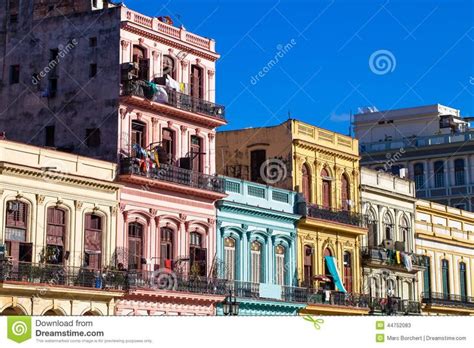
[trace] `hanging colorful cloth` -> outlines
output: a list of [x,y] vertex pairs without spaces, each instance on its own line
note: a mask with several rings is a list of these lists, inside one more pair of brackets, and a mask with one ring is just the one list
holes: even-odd
[[400,264],[401,262],[400,255],[400,251],[396,251],[396,258],[397,264]]
[[157,149],[155,148],[153,152],[154,157],[154,161],[156,165],[156,168],[160,168],[159,155]]

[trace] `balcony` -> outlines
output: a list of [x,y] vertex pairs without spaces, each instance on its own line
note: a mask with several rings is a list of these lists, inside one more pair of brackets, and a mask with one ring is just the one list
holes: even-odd
[[390,297],[388,298],[371,298],[369,306],[372,314],[380,313],[386,315],[414,315],[421,314],[421,305],[419,302],[407,300],[403,300],[398,297]]
[[214,103],[179,92],[167,86],[156,85],[143,80],[132,80],[124,82],[121,95],[126,96],[133,96],[143,98],[148,100],[152,103],[168,105],[183,111],[205,115],[225,122],[225,107]]
[[317,205],[308,205],[306,211],[306,216],[324,220],[327,220],[339,223],[344,224],[350,225],[358,227],[365,227],[365,220],[362,214],[352,212],[344,210],[339,210],[325,207]]
[[19,282],[47,286],[88,288],[99,290],[122,290],[125,278],[123,272],[113,271],[99,271],[77,267],[71,267],[62,265],[42,264],[38,264],[23,262],[17,262],[11,263],[4,261],[0,261],[0,282]]
[[326,291],[320,291],[311,288],[283,286],[282,299],[288,302],[295,302],[312,304],[316,304],[351,307],[368,308],[369,304],[369,297],[365,295],[349,293],[345,293],[337,291],[330,291],[326,293]]
[[[362,260],[366,262],[373,262],[390,266],[402,268],[407,268],[407,265],[403,255],[400,255],[400,261],[399,263],[396,256],[396,252],[397,251],[379,247],[362,247],[361,252]],[[425,256],[412,253],[400,252],[403,254],[407,255],[410,259],[412,267],[415,267],[414,271],[417,271],[424,267],[425,263]]]
[[433,305],[449,307],[459,307],[463,308],[474,309],[474,297],[456,295],[452,294],[447,294],[430,292],[423,292],[422,297],[422,303],[429,305]]
[[384,152],[392,150],[398,151],[400,148],[409,149],[414,149],[428,147],[438,145],[444,145],[458,143],[466,143],[474,140],[474,131],[469,131],[464,133],[454,134],[437,135],[427,136],[406,138],[389,141],[384,141],[360,144],[361,154],[365,153]]
[[125,157],[120,162],[120,175],[135,175],[153,180],[162,181],[186,186],[197,189],[209,191],[217,193],[224,193],[224,180],[220,177],[213,175],[209,175],[181,168],[171,165],[161,164],[159,168],[154,168],[144,169],[140,165],[140,160],[132,157]]

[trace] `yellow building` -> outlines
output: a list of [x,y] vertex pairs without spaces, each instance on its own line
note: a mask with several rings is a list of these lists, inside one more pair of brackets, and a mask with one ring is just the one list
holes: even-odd
[[51,315],[110,315],[114,313],[115,300],[122,296],[120,274],[104,269],[113,262],[111,258],[115,250],[116,231],[119,185],[113,183],[116,169],[115,164],[52,150],[4,140],[0,141],[0,314]]
[[417,253],[425,255],[425,271],[418,277],[421,285],[422,313],[430,315],[474,315],[474,297],[473,293],[474,277],[474,213],[426,201],[420,200],[416,202],[416,220],[415,241]]
[[[295,120],[289,120],[277,126],[218,132],[216,147],[217,167],[220,174],[263,183],[300,192],[301,198],[297,212],[303,216],[298,225],[298,261],[297,271],[299,284],[314,290],[313,301],[301,312],[319,314],[368,314],[367,299],[360,295],[362,282],[359,249],[359,237],[367,233],[360,211],[358,143],[356,139],[326,130]],[[342,287],[337,285],[338,277],[348,294],[342,295],[338,290]],[[332,262],[337,270],[333,271]]]

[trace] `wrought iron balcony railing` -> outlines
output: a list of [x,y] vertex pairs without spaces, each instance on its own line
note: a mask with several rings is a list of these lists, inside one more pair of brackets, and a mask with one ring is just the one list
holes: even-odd
[[312,288],[296,287],[284,286],[282,292],[282,300],[289,302],[293,302],[314,304],[318,304],[353,307],[367,308],[369,305],[369,297],[366,295],[350,293],[345,293],[337,291],[319,291]]
[[422,297],[422,303],[438,305],[452,307],[457,307],[474,308],[474,297],[449,294],[429,292],[423,292]]
[[412,253],[400,252],[400,260],[397,259],[397,255],[395,250],[386,249],[381,247],[362,247],[361,249],[362,261],[372,260],[376,260],[383,263],[387,265],[394,266],[407,267],[403,255],[407,255],[410,259],[412,266],[416,266],[423,267],[426,263],[424,255],[419,255]]
[[169,182],[188,186],[199,189],[221,193],[225,193],[224,182],[222,178],[215,175],[209,175],[198,172],[185,169],[170,165],[163,164],[158,168],[143,169],[140,165],[140,160],[130,157],[121,159],[120,164],[120,174],[130,174],[137,175],[156,180],[161,180]]
[[159,86],[157,91],[154,86],[146,81],[140,80],[131,80],[124,83],[122,90],[122,95],[127,96],[135,96],[143,98],[159,103],[168,105],[182,110],[201,114],[225,120],[225,107],[214,103],[179,92],[167,86]]
[[82,287],[100,289],[115,289],[119,290],[124,289],[125,280],[125,276],[123,272],[117,271],[105,270],[101,271],[84,268],[49,264],[38,264],[23,262],[11,262],[0,261],[0,282],[8,282],[10,281],[36,284],[44,286],[57,286]]
[[379,312],[388,315],[398,315],[421,314],[421,306],[420,302],[413,301],[409,300],[403,300],[397,297],[390,297],[386,298],[370,298],[370,308],[372,313]]
[[363,215],[358,213],[350,212],[352,211],[334,209],[318,205],[307,205],[307,216],[320,219],[328,220],[340,223],[345,224],[361,227],[365,227],[365,220]]

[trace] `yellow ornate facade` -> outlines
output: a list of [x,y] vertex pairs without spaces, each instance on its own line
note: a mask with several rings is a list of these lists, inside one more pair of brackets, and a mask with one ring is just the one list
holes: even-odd
[[425,272],[419,275],[419,281],[421,286],[422,312],[429,315],[474,315],[473,284],[474,286],[474,213],[427,201],[419,200],[416,204],[416,218],[415,241],[417,253],[427,256],[425,267]]
[[105,279],[97,280],[103,269],[112,263],[111,258],[115,250],[116,241],[116,220],[120,185],[113,183],[116,169],[115,164],[5,140],[0,141],[0,314],[53,315],[110,315],[114,313],[115,299],[122,296],[122,292],[105,286]]
[[[266,183],[275,186],[298,191],[305,200],[301,199],[297,212],[303,216],[298,225],[298,253],[297,272],[300,285],[317,289],[329,286],[331,290],[335,290],[335,284],[324,284],[320,279],[330,276],[325,263],[325,256],[332,256],[347,291],[354,294],[353,306],[340,306],[324,293],[315,293],[315,301],[301,312],[308,314],[368,314],[368,309],[360,304],[357,294],[361,292],[361,271],[359,249],[359,237],[367,233],[362,223],[360,212],[358,143],[356,139],[326,130],[295,120],[289,120],[277,126],[261,128],[255,128],[221,132],[217,133],[217,167],[220,174]],[[318,300],[319,295],[323,296],[324,300]]]

